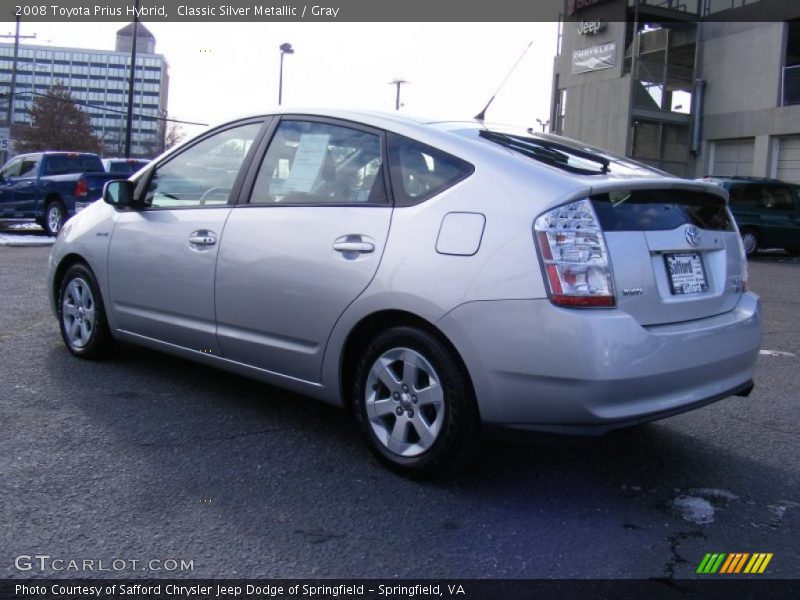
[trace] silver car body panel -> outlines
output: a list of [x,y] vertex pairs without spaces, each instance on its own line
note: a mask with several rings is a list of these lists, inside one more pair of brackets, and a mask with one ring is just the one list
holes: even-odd
[[109,298],[106,309],[113,314],[116,327],[121,330],[216,355],[222,355],[216,335],[214,296],[215,292],[215,273],[219,243],[192,244],[192,235],[200,232],[218,241],[232,208],[224,207],[171,210],[130,211],[118,215],[110,243],[108,264]]
[[[217,335],[225,358],[274,371],[296,378],[315,382],[319,381],[324,349],[333,326],[349,304],[363,292],[377,271],[388,235],[392,211],[391,207],[275,206],[254,206],[235,208],[226,225],[220,251],[216,282]],[[348,241],[367,244],[365,252],[335,249]]]
[[[428,123],[381,113],[313,110],[306,113],[357,122],[419,140],[474,164],[474,174],[418,205],[399,207],[266,207],[244,206],[166,211],[154,221],[162,233],[142,231],[151,211],[121,213],[99,201],[68,222],[53,247],[50,265],[51,290],[57,267],[68,253],[83,256],[98,277],[114,336],[264,381],[332,403],[341,404],[342,351],[351,332],[363,319],[382,311],[405,311],[428,322],[453,343],[470,372],[484,421],[525,428],[609,427],[687,408],[745,385],[751,378],[760,343],[760,308],[756,295],[740,290],[744,269],[735,232],[704,232],[703,251],[710,261],[709,290],[702,298],[670,298],[656,265],[664,251],[686,251],[685,232],[607,232],[606,237],[615,278],[617,307],[609,309],[565,309],[549,303],[532,230],[534,219],[554,206],[608,191],[638,189],[680,189],[707,192],[726,200],[725,191],[715,185],[672,178],[635,166],[621,174],[576,175],[540,163],[477,136],[480,123]],[[349,236],[368,238],[375,251],[348,258],[333,249],[334,242]],[[187,247],[186,235],[201,228],[220,234],[215,248],[204,254]],[[473,215],[461,230],[448,224],[450,217],[465,213]],[[641,288],[643,294],[622,297],[622,288]],[[183,301],[188,308],[178,316],[175,309]],[[478,237],[477,215],[484,221]]]

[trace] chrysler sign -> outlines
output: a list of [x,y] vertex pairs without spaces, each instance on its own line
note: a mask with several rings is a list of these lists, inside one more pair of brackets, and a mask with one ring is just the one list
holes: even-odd
[[571,73],[576,74],[603,69],[609,68],[615,65],[616,51],[616,45],[614,41],[604,44],[583,49],[574,50],[572,56]]

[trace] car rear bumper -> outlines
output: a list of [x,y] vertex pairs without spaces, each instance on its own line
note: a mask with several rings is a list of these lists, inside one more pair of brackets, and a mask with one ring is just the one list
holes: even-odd
[[749,392],[761,342],[760,300],[754,293],[744,293],[734,310],[712,317],[675,324],[645,327],[619,309],[603,310],[567,309],[555,307],[548,300],[522,300],[467,303],[448,313],[438,324],[459,349],[473,380],[483,421],[519,429],[592,434],[681,413],[737,393]]

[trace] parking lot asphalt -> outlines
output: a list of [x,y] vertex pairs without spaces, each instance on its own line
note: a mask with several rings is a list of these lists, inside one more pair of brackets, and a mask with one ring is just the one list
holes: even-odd
[[[343,411],[265,385],[154,352],[126,346],[104,363],[75,360],[62,344],[46,298],[44,275],[49,248],[1,247],[0,252],[0,424],[0,521],[0,577],[453,577],[638,577],[692,577],[706,552],[773,552],[765,577],[798,577],[800,568],[800,260],[769,254],[750,261],[750,284],[764,302],[764,350],[757,369],[755,390],[749,398],[732,398],[670,419],[595,439],[531,436],[523,441],[486,441],[476,466],[457,479],[436,483],[409,482],[382,469],[363,446],[355,425]],[[17,557],[38,555],[64,560],[127,561],[124,569],[99,572],[44,569],[19,570]],[[166,571],[167,559],[192,561],[192,570]]]

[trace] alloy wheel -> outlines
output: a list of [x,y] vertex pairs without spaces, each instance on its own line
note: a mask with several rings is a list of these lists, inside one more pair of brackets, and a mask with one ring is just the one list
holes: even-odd
[[417,456],[429,450],[437,440],[442,429],[445,415],[444,395],[439,376],[429,361],[417,351],[407,348],[394,348],[384,352],[375,360],[368,373],[364,399],[369,425],[380,443],[393,453],[405,457]]
[[95,325],[95,302],[90,287],[84,279],[77,277],[68,282],[63,294],[61,309],[65,335],[70,345],[78,349],[84,348],[91,340]]

